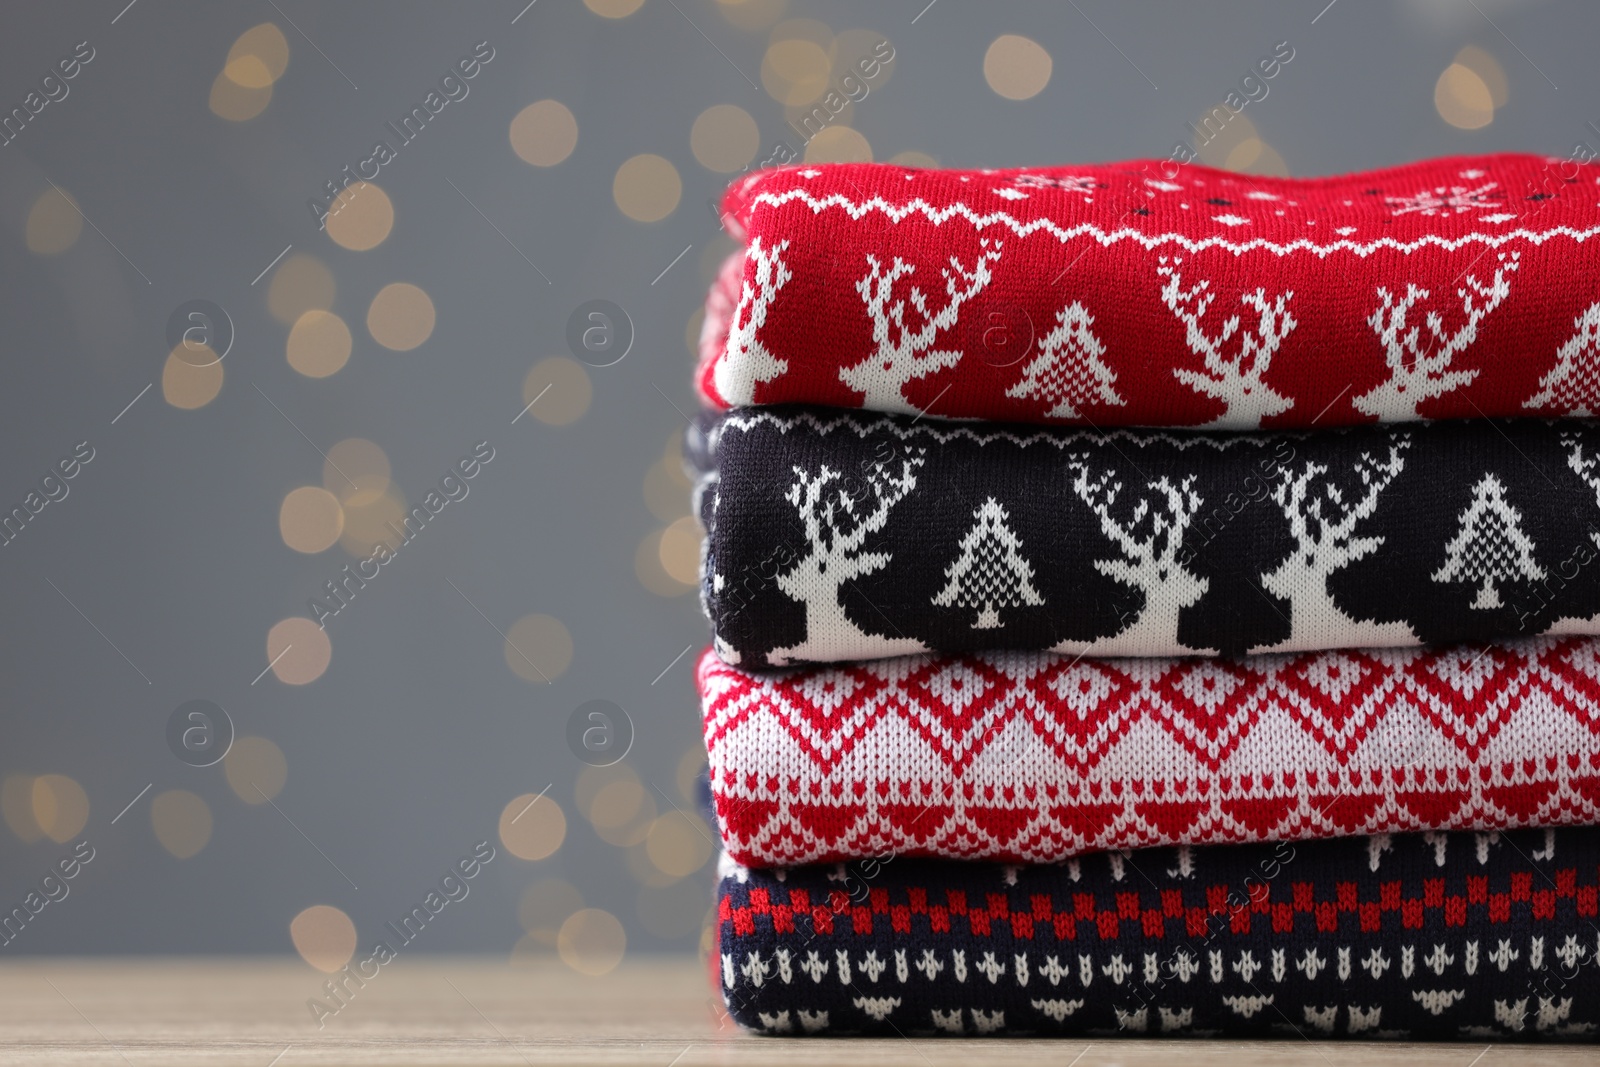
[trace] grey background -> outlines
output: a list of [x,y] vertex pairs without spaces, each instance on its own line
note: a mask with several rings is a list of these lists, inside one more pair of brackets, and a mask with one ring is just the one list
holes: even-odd
[[[637,725],[631,766],[675,799],[674,770],[699,739],[690,668],[706,633],[693,596],[657,597],[634,577],[635,547],[662,523],[646,509],[640,485],[693,402],[684,334],[726,241],[706,203],[725,183],[690,154],[690,123],[710,104],[735,103],[758,119],[764,146],[802,143],[758,82],[768,31],[733,27],[712,0],[649,0],[629,19],[604,20],[572,0],[540,0],[513,25],[524,0],[446,4],[138,2],[92,3],[8,6],[0,20],[0,106],[9,110],[76,41],[90,40],[98,56],[0,157],[0,504],[9,509],[77,441],[89,439],[98,457],[0,556],[0,775],[69,774],[88,791],[94,863],[4,954],[289,952],[288,920],[309,903],[334,904],[352,915],[365,945],[495,825],[510,798],[547,787],[569,817],[566,844],[539,864],[502,855],[418,945],[421,951],[508,951],[520,935],[516,901],[536,877],[562,876],[629,926],[629,950],[693,950],[697,937],[656,938],[637,921],[638,883],[575,809],[566,716],[589,698],[619,702]],[[851,116],[880,159],[917,149],[947,166],[996,166],[1163,156],[1274,42],[1289,40],[1297,54],[1247,114],[1296,175],[1316,175],[1457,152],[1517,150],[1566,155],[1600,117],[1599,8],[1578,0],[1357,0],[1233,3],[790,2],[784,15],[880,32],[897,50],[892,78]],[[278,537],[277,506],[289,488],[320,482],[322,460],[252,386],[270,396],[320,448],[354,435],[382,444],[410,501],[481,438],[498,450],[464,502],[454,505],[330,626],[334,658],[325,676],[302,688],[263,678],[265,635],[351,556],[291,552]],[[396,205],[395,231],[373,252],[345,252],[316,230],[304,202],[482,39],[497,57],[378,179]],[[320,381],[293,372],[256,275],[289,242],[331,266],[356,350],[344,371]],[[531,364],[564,351],[568,313],[592,297],[620,303],[639,331],[630,356],[592,374],[594,403],[574,426],[512,421]],[[271,737],[286,753],[290,776],[276,803],[356,885],[356,890],[273,808],[240,803],[220,772],[180,764],[163,740],[167,714],[196,696],[224,704],[241,733]],[[158,385],[113,426],[109,421],[162,369],[168,314],[192,297],[225,306],[239,332],[220,397],[197,412],[167,406]],[[263,116],[237,125],[209,113],[207,92],[236,36],[263,20],[285,31],[292,57]],[[1454,130],[1434,111],[1433,83],[1465,44],[1486,47],[1507,71],[1511,98],[1486,130]],[[532,686],[507,670],[500,637],[450,588],[453,580],[500,629],[536,610],[564,620],[577,649],[570,669],[550,686]],[[114,826],[110,819],[147,784],[200,793],[216,818],[210,845],[182,862],[156,844],[145,798]],[[363,328],[367,301],[394,279],[421,284],[438,308],[432,339],[411,353],[381,350]],[[679,208],[656,225],[624,218],[610,197],[615,168],[640,151],[672,159],[685,183]],[[574,155],[555,168],[530,168],[510,151],[507,125],[526,104],[550,96],[567,104],[581,127]],[[1048,88],[1022,103],[999,98],[983,80],[983,52],[1000,32],[1034,37],[1055,59]],[[93,225],[64,256],[36,257],[23,244],[22,220],[49,180],[69,190]],[[0,826],[0,903],[8,910],[69,846],[21,841]],[[548,277],[548,285],[449,186],[453,180]],[[688,244],[693,250],[653,286],[650,281]],[[710,894],[710,866],[693,877]]]

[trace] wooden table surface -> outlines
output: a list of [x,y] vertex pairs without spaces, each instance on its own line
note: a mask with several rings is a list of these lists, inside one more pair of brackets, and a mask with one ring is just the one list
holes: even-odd
[[1075,1067],[1199,1064],[1223,1067],[1292,1063],[1334,1067],[1405,1063],[1409,1067],[1497,1067],[1504,1064],[1595,1064],[1600,1054],[1594,1047],[1552,1048],[1517,1046],[1122,1040],[922,1040],[774,1039],[743,1034],[722,1018],[697,962],[681,958],[632,959],[607,977],[585,978],[556,963],[508,964],[500,960],[401,958],[386,967],[320,1028],[306,1002],[322,993],[323,976],[296,959],[10,960],[0,963],[0,1063],[11,1065],[189,1064],[300,1067],[311,1064],[633,1064],[680,1067],[696,1064],[906,1064],[910,1065],[1041,1064]]

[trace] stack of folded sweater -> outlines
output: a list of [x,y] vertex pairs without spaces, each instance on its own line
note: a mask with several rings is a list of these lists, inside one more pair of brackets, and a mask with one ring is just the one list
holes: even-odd
[[732,1016],[749,1027],[783,1033],[1177,1033],[1533,1038],[1594,1034],[1600,1015],[1600,751],[1600,425],[1583,417],[1600,410],[1600,167],[1502,156],[1443,160],[1334,179],[1266,179],[1161,163],[955,173],[866,164],[766,169],[729,189],[724,222],[743,242],[710,295],[697,382],[707,409],[691,437],[705,541],[702,597],[716,640],[697,665],[713,801],[725,849],[717,919],[719,979]]

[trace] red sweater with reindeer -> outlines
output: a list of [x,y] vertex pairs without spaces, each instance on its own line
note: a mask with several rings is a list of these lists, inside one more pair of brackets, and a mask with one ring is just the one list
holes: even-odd
[[723,222],[747,247],[726,264],[708,302],[697,381],[706,402],[719,407],[797,402],[946,417],[1090,425],[1201,426],[1237,429],[1522,415],[1581,415],[1600,412],[1600,166],[1524,155],[1430,160],[1390,169],[1319,179],[1270,179],[1160,161],[989,171],[922,170],[887,164],[799,165],[753,173],[729,187]]

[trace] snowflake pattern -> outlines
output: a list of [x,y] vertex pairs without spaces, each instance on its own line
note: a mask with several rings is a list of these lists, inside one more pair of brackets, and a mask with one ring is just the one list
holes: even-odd
[[1472,189],[1462,185],[1440,186],[1405,197],[1384,197],[1395,217],[1410,213],[1416,213],[1426,216],[1460,214],[1476,210],[1482,211],[1501,206],[1503,194],[1491,192],[1499,185],[1495,182],[1486,182]]
[[1099,182],[1094,176],[1052,176],[1032,174],[1020,174],[1014,178],[1012,184],[1021,188],[1053,188],[1069,193],[1076,193],[1085,197],[1085,203],[1092,203],[1095,190],[1099,187]]

